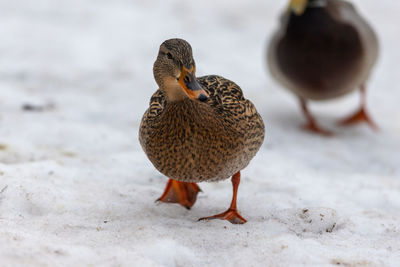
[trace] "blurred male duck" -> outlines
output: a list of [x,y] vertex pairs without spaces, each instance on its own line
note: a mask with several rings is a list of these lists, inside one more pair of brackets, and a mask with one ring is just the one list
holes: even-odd
[[378,57],[378,40],[374,31],[349,2],[341,0],[291,0],[289,9],[283,13],[279,30],[274,35],[269,45],[268,54],[268,64],[271,72],[275,79],[298,96],[302,110],[307,120],[306,129],[319,134],[330,135],[331,132],[320,127],[314,119],[307,106],[307,100],[328,100],[350,93],[359,88],[361,95],[361,107],[356,113],[341,121],[340,125],[350,125],[365,121],[374,129],[378,128],[366,111],[366,89],[365,84]]

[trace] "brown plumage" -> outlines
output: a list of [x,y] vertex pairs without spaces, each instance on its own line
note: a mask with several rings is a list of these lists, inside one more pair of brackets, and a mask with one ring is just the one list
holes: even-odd
[[[169,185],[160,200],[166,202],[178,202],[187,207],[191,207],[194,203],[198,188],[193,189],[193,183],[207,181],[219,181],[235,175],[236,180],[240,179],[240,171],[247,166],[262,144],[264,137],[264,125],[260,116],[252,103],[245,99],[239,86],[233,82],[222,77],[213,75],[195,78],[195,66],[190,45],[186,41],[179,39],[166,40],[161,46],[159,54],[154,66],[154,76],[160,88],[153,95],[150,101],[150,106],[144,115],[140,127],[139,139],[144,151],[157,170],[174,180],[182,182],[176,186]],[[226,218],[234,223],[242,223],[246,221],[239,215],[234,207],[236,213],[231,219],[232,210]],[[236,203],[236,194],[233,195]]]
[[[364,86],[377,59],[378,53],[378,43],[376,35],[372,29],[349,2],[338,0],[302,0],[304,1],[291,1],[291,9],[285,11],[281,18],[281,26],[270,42],[268,53],[268,63],[271,73],[279,82],[298,96],[301,102],[303,110],[308,120],[307,128],[322,133],[328,133],[319,128],[309,112],[306,104],[306,100],[326,100],[342,96],[360,88],[363,96],[363,101],[360,111],[344,122],[348,124],[363,120],[368,122],[371,126],[376,127],[366,113],[364,96],[365,92]],[[305,6],[298,8],[300,2]]]

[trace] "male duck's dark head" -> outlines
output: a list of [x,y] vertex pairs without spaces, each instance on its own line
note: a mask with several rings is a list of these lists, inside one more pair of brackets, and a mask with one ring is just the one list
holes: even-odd
[[160,47],[157,59],[154,64],[153,71],[155,79],[161,90],[164,91],[167,97],[168,101],[176,101],[183,100],[189,97],[189,98],[203,102],[207,100],[209,96],[196,79],[195,72],[196,72],[196,68],[192,53],[192,49],[189,43],[182,39],[170,39],[163,42]]

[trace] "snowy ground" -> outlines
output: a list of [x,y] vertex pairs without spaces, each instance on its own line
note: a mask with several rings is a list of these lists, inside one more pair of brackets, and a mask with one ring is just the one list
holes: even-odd
[[[400,58],[399,20],[400,2],[391,0],[362,0],[354,1],[374,25],[380,36],[382,50],[379,63],[369,84],[369,109],[382,130],[376,134],[364,125],[348,129],[334,127],[335,121],[356,109],[358,101],[357,94],[336,101],[312,105],[313,110],[323,125],[335,131],[337,136],[328,139],[310,135],[299,130],[302,119],[296,100],[271,79],[266,70],[264,59],[266,44],[277,24],[277,17],[287,1],[239,1],[117,0],[63,0],[0,0],[0,266],[55,266],[59,265],[98,266],[258,266],[400,266],[400,93],[398,65]],[[203,192],[190,212],[176,205],[155,204],[154,200],[162,193],[166,179],[152,167],[139,145],[137,135],[141,117],[156,86],[152,76],[152,66],[161,42],[172,37],[180,37],[188,40],[193,46],[199,74],[220,74],[237,82],[262,114],[267,127],[267,138],[259,154],[243,172],[238,201],[239,209],[248,222],[244,225],[233,225],[225,221],[196,222],[197,218],[223,211],[229,206],[232,191],[230,181],[213,184],[201,183]],[[25,112],[22,107],[28,104],[41,110]]]

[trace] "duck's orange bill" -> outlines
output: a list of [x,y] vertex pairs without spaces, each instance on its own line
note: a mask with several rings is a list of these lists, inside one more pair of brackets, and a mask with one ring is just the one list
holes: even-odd
[[183,66],[182,69],[181,75],[179,78],[179,83],[184,91],[189,97],[189,98],[199,100],[203,102],[205,101],[209,98],[209,94],[205,91],[196,79],[195,75],[194,74],[194,68],[193,66],[189,69]]

